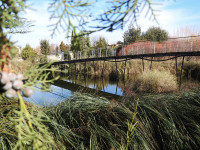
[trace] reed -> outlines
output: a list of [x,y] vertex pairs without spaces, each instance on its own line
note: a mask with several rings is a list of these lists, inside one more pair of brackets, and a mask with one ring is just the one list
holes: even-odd
[[[200,133],[199,127],[200,127],[199,111],[200,103],[200,93],[198,88],[197,90],[189,91],[183,93],[169,94],[144,95],[140,97],[136,120],[138,124],[133,141],[129,147],[131,149],[139,149],[143,150],[154,149],[162,149],[166,150],[171,149],[197,149],[200,145],[200,141],[199,137]],[[76,149],[119,149],[122,143],[127,140],[126,134],[128,130],[127,121],[131,121],[132,114],[135,110],[136,103],[136,99],[125,99],[117,101],[109,101],[103,98],[95,98],[95,99],[88,95],[76,94],[68,100],[56,106],[47,109],[46,112],[51,119],[64,127],[68,127],[75,135],[78,135],[74,141],[76,141],[77,145],[75,145]]]
[[171,92],[176,91],[177,87],[177,81],[175,76],[173,75],[168,71],[162,71],[155,70],[151,71],[148,71],[144,72],[139,76],[138,77],[134,83],[132,83],[132,87],[134,91],[139,92],[159,93],[164,92]]
[[[47,107],[39,107],[32,104],[26,103],[28,109],[41,113],[40,119],[47,128],[54,141],[54,145],[52,145],[51,149],[120,149],[123,143],[127,142],[128,125],[127,122],[132,122],[132,117],[135,111],[136,102],[135,98],[128,99],[126,97],[120,100],[114,100],[110,101],[104,98],[99,97],[95,98],[89,95],[85,95],[78,93],[76,93],[68,99],[55,106]],[[186,91],[182,93],[166,94],[146,94],[139,97],[139,104],[135,120],[137,123],[137,127],[134,133],[133,142],[130,142],[129,149],[137,149],[146,150],[151,149],[155,150],[160,149],[166,150],[171,149],[198,149],[200,146],[200,121],[199,117],[200,111],[200,92],[199,88],[194,90]],[[17,100],[8,100],[1,96],[0,103],[0,120],[1,118],[0,127],[0,149],[12,149],[15,145],[17,141],[16,133],[13,122],[8,117],[12,112],[13,106],[17,105]]]

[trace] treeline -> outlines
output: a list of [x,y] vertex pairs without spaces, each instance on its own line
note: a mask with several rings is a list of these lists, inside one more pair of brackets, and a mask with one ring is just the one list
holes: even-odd
[[124,44],[127,45],[131,43],[133,43],[139,41],[155,41],[160,42],[165,41],[167,40],[169,36],[167,31],[163,29],[162,29],[159,27],[150,27],[146,32],[142,32],[140,27],[136,28],[132,26],[130,26],[128,30],[124,32],[123,38],[124,40]]
[[[119,41],[115,44],[110,46],[104,37],[99,37],[95,39],[90,39],[89,35],[83,35],[81,31],[78,35],[74,36],[72,31],[71,39],[71,43],[70,45],[66,44],[62,41],[59,46],[54,46],[50,45],[48,40],[41,40],[40,43],[40,54],[42,55],[39,55],[40,62],[46,62],[46,56],[53,52],[57,55],[58,55],[59,51],[64,52],[65,56],[67,56],[69,60],[69,51],[72,51],[73,53],[82,52],[86,52],[83,54],[89,56],[94,55],[98,56],[100,51],[101,55],[109,55],[109,53],[112,53],[112,50],[115,49],[118,51],[121,49],[122,45],[126,45],[139,41],[155,41],[160,42],[165,41],[169,38],[168,32],[164,30],[159,27],[150,27],[146,32],[142,32],[140,27],[136,28],[134,26],[130,26],[127,31],[124,32],[123,37],[123,42]],[[22,51],[21,56],[24,60],[28,59],[33,60],[36,58],[37,54],[34,50],[34,49],[29,46],[31,45],[26,45],[26,46]],[[95,53],[91,51],[96,50]]]

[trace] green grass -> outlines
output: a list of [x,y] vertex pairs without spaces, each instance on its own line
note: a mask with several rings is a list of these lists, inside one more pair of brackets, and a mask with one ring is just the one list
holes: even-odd
[[[200,145],[200,121],[199,117],[200,111],[200,93],[198,88],[198,90],[175,94],[143,95],[140,99],[137,117],[138,125],[135,135],[134,143],[131,143],[130,149],[156,149],[197,149]],[[136,100],[132,100],[124,99],[124,101],[111,101],[101,98],[95,99],[87,95],[82,95],[78,94],[71,98],[71,99],[49,109],[48,114],[54,120],[63,126],[68,127],[77,135],[80,135],[76,139],[79,144],[74,147],[81,149],[80,145],[86,149],[90,149],[92,145],[94,149],[109,149],[111,148],[118,149],[121,143],[120,141],[126,141],[127,123],[128,119],[130,122],[135,106]]]
[[[114,100],[110,101],[102,97],[94,98],[89,95],[84,95],[77,93],[65,101],[55,106],[41,108],[27,103],[28,108],[38,112],[40,111],[44,116],[41,118],[44,125],[46,125],[54,140],[55,145],[51,148],[56,149],[119,149],[122,143],[126,143],[127,134],[128,128],[127,121],[131,121],[135,109],[136,99],[123,98],[122,100]],[[181,93],[167,94],[145,94],[139,97],[139,103],[136,120],[138,124],[135,134],[134,141],[130,144],[129,149],[154,150],[160,149],[164,150],[183,149],[198,149],[200,146],[200,117],[199,119],[200,111],[200,89],[192,90]],[[17,104],[15,100],[9,100],[1,97],[0,102],[0,120],[1,118],[0,127],[0,150],[4,146],[5,149],[11,149],[15,144],[17,140],[16,133],[14,129],[14,125],[8,117],[12,110]]]

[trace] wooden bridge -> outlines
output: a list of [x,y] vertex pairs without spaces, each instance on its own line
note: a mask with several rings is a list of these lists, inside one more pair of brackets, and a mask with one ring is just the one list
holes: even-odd
[[[177,38],[172,38],[170,39],[166,42],[139,42],[124,46],[119,51],[106,49],[106,50],[101,49],[88,51],[80,52],[75,53],[75,58],[71,60],[69,60],[54,62],[50,65],[61,65],[68,64],[85,63],[85,68],[86,66],[86,62],[91,62],[98,61],[102,61],[107,62],[105,61],[115,62],[116,66],[116,72],[117,70],[117,62],[120,62],[125,61],[125,66],[127,61],[133,59],[141,59],[142,61],[143,71],[144,69],[144,60],[151,61],[151,66],[153,61],[165,61],[173,59],[175,59],[176,65],[176,73],[177,71],[177,59],[178,57],[182,57],[182,62],[180,78],[180,82],[181,84],[182,68],[183,70],[184,58],[187,56],[200,56],[200,35],[196,36],[193,36]],[[103,73],[104,68],[104,64],[102,70]],[[124,69],[124,75],[125,73],[125,68]],[[45,64],[40,64],[41,66]]]

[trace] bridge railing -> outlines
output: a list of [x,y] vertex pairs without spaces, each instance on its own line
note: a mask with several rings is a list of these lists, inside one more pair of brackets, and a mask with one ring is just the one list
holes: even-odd
[[125,55],[129,55],[146,54],[161,53],[180,52],[199,51],[200,51],[200,38],[198,35],[197,37],[183,38],[171,39],[166,42],[149,42],[151,41],[143,42],[139,42],[135,43],[122,47],[122,48],[117,55],[120,56]]
[[87,51],[81,51],[75,52],[73,55],[75,56],[71,59],[81,59],[94,58],[103,57],[116,56],[117,52],[116,53],[116,49],[111,49],[108,48],[104,49],[94,49]]
[[139,42],[135,43],[125,46],[122,47],[121,50],[117,51],[117,50],[113,48],[97,49],[92,49],[85,51],[79,52],[81,51],[77,52],[74,53],[74,57],[71,59],[81,59],[94,58],[103,57],[116,56],[131,55],[148,54],[161,53],[180,52],[185,52],[200,51],[200,36],[193,36],[195,37],[179,38],[172,38],[170,39],[166,42],[151,42],[153,41]]

